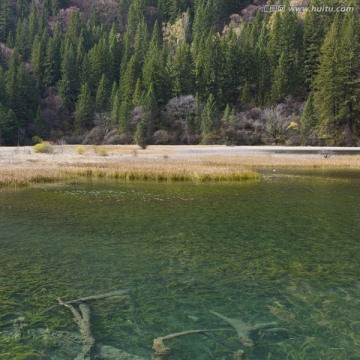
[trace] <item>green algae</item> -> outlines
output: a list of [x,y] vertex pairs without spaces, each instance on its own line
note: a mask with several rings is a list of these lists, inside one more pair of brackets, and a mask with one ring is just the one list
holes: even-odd
[[[97,341],[150,359],[153,338],[190,329],[223,327],[224,323],[208,312],[212,310],[251,324],[274,322],[287,329],[287,333],[259,333],[254,336],[255,347],[246,350],[248,359],[356,359],[360,357],[360,314],[359,251],[358,234],[360,230],[359,181],[357,177],[322,174],[269,174],[260,183],[238,184],[172,184],[107,182],[69,183],[14,190],[2,188],[0,197],[0,359],[72,358],[53,336],[45,343],[28,333],[20,338],[14,338],[13,321],[20,316],[26,317],[31,330],[47,329],[51,332],[78,332],[69,312],[60,307],[43,312],[57,303],[57,297],[70,299],[127,288],[130,296],[126,301],[98,301],[91,305],[93,334]],[[235,351],[243,348],[234,332],[215,333],[171,340],[172,359],[232,359]]]

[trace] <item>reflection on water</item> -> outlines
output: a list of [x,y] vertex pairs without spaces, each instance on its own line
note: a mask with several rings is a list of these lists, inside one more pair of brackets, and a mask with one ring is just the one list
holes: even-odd
[[[250,325],[275,321],[280,331],[261,331],[250,335],[256,345],[246,348],[233,331],[195,335],[167,341],[166,345],[172,348],[171,359],[232,359],[237,350],[245,349],[248,359],[360,359],[360,308],[359,255],[360,210],[358,173],[339,174],[320,171],[305,173],[299,172],[265,173],[261,182],[240,184],[174,184],[105,182],[53,185],[19,190],[1,189],[0,194],[0,359],[72,359],[71,355],[77,348],[72,334],[78,331],[69,311],[60,307],[43,312],[57,303],[57,298],[70,299],[122,289],[128,290],[128,298],[93,301],[91,307],[93,334],[98,342],[150,359],[153,338],[190,329],[230,329],[229,325],[209,310],[240,320]],[[27,325],[21,336],[14,329],[14,319],[26,317]]]

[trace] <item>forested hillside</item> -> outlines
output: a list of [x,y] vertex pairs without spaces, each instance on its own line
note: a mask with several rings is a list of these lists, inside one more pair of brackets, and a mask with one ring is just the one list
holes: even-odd
[[[317,0],[303,1],[310,6],[353,6],[355,11],[298,13],[290,11],[264,12],[262,7],[267,1],[224,0],[2,0],[0,6],[0,145],[31,144],[34,137],[65,143],[104,144],[122,144],[137,143],[142,146],[149,144],[219,144],[360,145],[360,13],[355,1]],[[280,4],[290,5],[287,0]]]

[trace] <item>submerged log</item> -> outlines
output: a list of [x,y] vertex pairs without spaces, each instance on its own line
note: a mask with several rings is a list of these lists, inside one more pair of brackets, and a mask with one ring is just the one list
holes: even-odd
[[62,305],[70,309],[74,317],[74,319],[78,326],[82,339],[83,346],[80,354],[76,358],[75,360],[92,360],[92,351],[95,344],[95,340],[92,335],[91,331],[90,318],[90,309],[87,304],[81,303],[79,305],[79,312],[73,305],[64,302],[59,298],[58,300],[60,305]]
[[[127,295],[127,291],[125,290],[116,290],[118,291],[113,291],[108,293],[90,296],[76,299],[72,300],[66,301],[67,304],[77,304],[89,301],[93,301],[98,300],[105,299],[113,297],[117,297]],[[60,305],[58,304],[46,309],[39,313],[42,315],[49,311],[50,311],[54,309]]]
[[108,293],[90,296],[77,299],[68,301],[65,302],[68,304],[77,304],[89,301],[91,301],[103,299],[120,296],[127,295],[127,291],[125,290],[116,290],[118,291],[113,291]]
[[212,332],[216,332],[225,331],[228,329],[202,329],[198,330],[190,330],[177,333],[170,334],[165,336],[154,339],[153,343],[153,347],[152,347],[154,351],[152,360],[166,360],[169,356],[171,352],[171,349],[165,346],[164,341],[184,336],[196,334],[202,334]]
[[136,355],[130,354],[122,350],[115,348],[111,346],[101,345],[97,345],[96,348],[97,355],[100,359],[105,360],[145,360],[145,358]]
[[210,310],[210,314],[211,313],[226,322],[233,327],[236,331],[238,335],[239,339],[244,346],[250,347],[254,346],[254,342],[251,338],[251,333],[263,329],[274,328],[277,324],[276,322],[264,323],[254,325],[250,325],[246,323],[242,320],[237,318],[229,318],[221,314],[214,311]]
[[[75,360],[90,360],[94,358],[93,354],[95,347],[96,342],[91,332],[90,315],[90,307],[84,302],[103,299],[124,295],[127,293],[123,290],[119,290],[103,294],[90,296],[68,301],[64,301],[58,298],[59,305],[65,306],[70,310],[74,317],[74,321],[77,323],[82,339],[82,349],[80,353]],[[130,359],[132,358],[126,357],[118,357],[117,359]],[[124,352],[120,351],[122,354],[131,355]],[[74,305],[79,305],[77,310]],[[113,354],[117,352],[113,350]],[[106,356],[102,358],[107,359]]]

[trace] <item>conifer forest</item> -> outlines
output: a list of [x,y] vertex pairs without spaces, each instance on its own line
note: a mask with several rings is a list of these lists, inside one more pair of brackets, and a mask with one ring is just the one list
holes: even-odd
[[[347,0],[270,1],[248,0],[1,0],[0,5],[0,145],[31,145],[39,139],[68,144],[138,144],[143,147],[149,144],[202,144],[257,145],[263,144],[360,146],[360,15],[357,1]],[[292,7],[300,4],[320,11],[294,11]],[[272,5],[285,5],[285,11],[268,11]],[[337,11],[321,11],[328,5]]]

